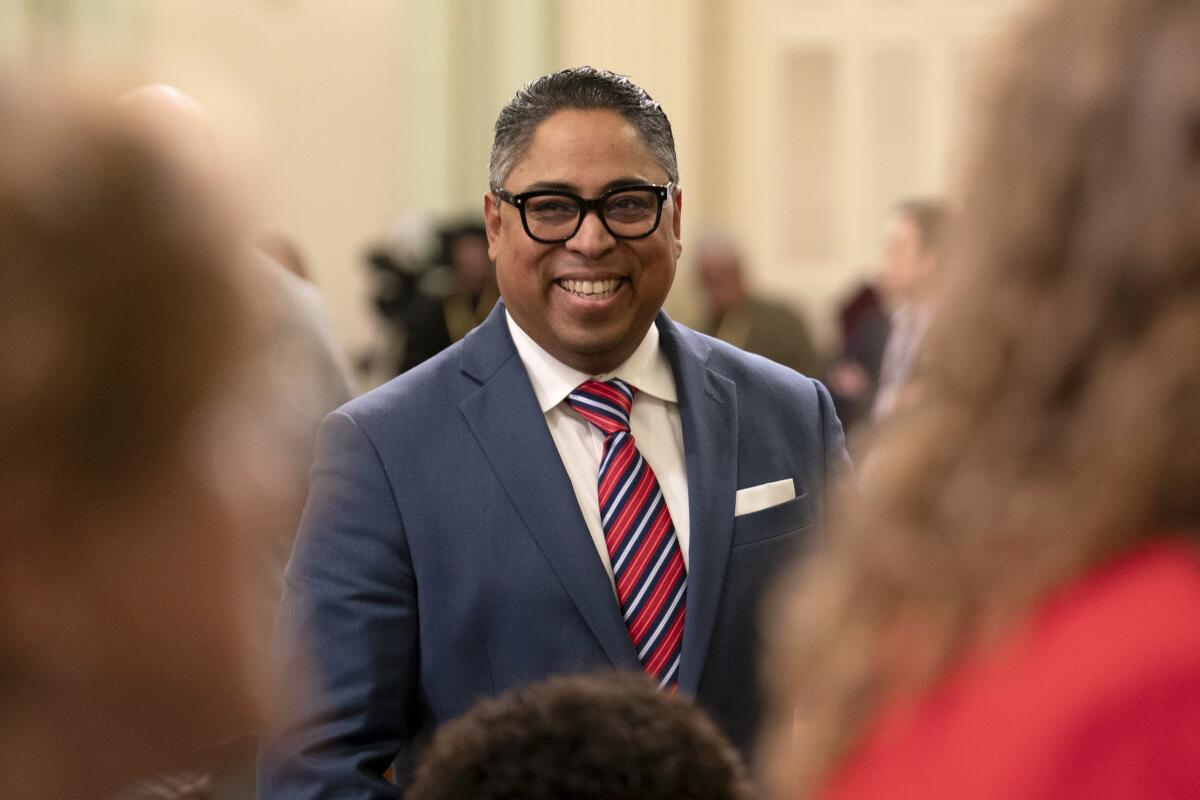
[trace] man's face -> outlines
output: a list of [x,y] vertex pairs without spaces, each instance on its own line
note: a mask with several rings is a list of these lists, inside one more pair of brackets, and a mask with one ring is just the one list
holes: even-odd
[[710,312],[715,317],[720,317],[743,301],[745,296],[738,263],[735,256],[722,247],[714,246],[702,251],[697,259],[698,272]]
[[880,278],[881,287],[893,303],[903,303],[911,301],[921,288],[929,270],[929,260],[922,248],[919,230],[911,218],[903,213],[894,213],[885,225],[883,248],[883,267]]
[[[523,229],[519,210],[487,193],[483,198],[490,256],[495,261],[500,292],[511,316],[544,350],[568,366],[592,374],[608,371],[622,363],[639,345],[670,290],[681,248],[680,233],[681,192],[677,189],[664,205],[659,226],[650,236],[637,240],[616,239],[605,229],[595,212],[587,213],[577,234],[564,243],[544,244],[532,240]],[[604,110],[564,110],[545,119],[535,131],[526,156],[514,167],[503,188],[513,194],[544,188],[563,189],[586,198],[595,198],[614,186],[637,184],[666,184],[669,176],[651,155],[637,130],[617,113]],[[604,292],[596,283],[612,285],[613,289]]]

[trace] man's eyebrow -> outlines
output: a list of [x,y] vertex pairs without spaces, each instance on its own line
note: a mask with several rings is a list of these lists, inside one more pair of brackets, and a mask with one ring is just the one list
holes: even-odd
[[535,191],[561,191],[576,194],[578,193],[578,187],[570,183],[554,181],[537,181],[526,187],[522,192]]
[[613,189],[625,186],[640,185],[644,185],[653,182],[641,177],[630,177],[622,177],[609,182],[603,187],[602,192],[606,192]]
[[[521,192],[538,191],[557,191],[580,194],[579,187],[573,183],[558,181],[536,181],[525,188]],[[652,182],[643,177],[629,176],[624,176],[607,182],[602,188],[601,194],[615,188],[634,185],[643,185]]]

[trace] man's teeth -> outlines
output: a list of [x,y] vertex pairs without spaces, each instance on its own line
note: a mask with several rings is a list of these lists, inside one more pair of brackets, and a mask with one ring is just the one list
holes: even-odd
[[591,298],[605,297],[615,293],[620,281],[615,279],[601,281],[571,280],[564,280],[559,283],[569,291],[575,294]]

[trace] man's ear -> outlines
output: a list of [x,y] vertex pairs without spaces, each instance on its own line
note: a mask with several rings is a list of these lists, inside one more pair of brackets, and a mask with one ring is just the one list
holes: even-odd
[[501,203],[490,190],[483,195],[483,214],[488,243],[488,251],[489,257],[495,264],[496,260],[496,244],[502,229]]
[[674,208],[674,213],[672,219],[672,228],[673,244],[676,258],[678,259],[682,252],[681,224],[681,220],[683,200],[682,188],[675,187],[673,200]]

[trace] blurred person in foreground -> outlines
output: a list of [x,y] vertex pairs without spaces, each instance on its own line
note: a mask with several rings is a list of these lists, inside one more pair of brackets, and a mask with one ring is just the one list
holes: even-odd
[[706,332],[737,347],[762,356],[807,375],[819,375],[820,363],[807,325],[798,313],[784,305],[749,291],[743,256],[735,241],[725,233],[709,232],[699,239],[695,261],[709,315],[705,328]]
[[615,672],[553,678],[478,702],[467,714],[441,727],[421,757],[404,800],[596,800],[751,800],[751,788],[738,753],[695,702],[678,693],[662,692],[647,677]]
[[879,286],[890,309],[890,323],[876,384],[873,390],[872,418],[880,419],[910,400],[905,396],[911,389],[921,343],[934,311],[934,289],[941,267],[949,214],[941,201],[925,199],[906,199],[896,205],[884,229],[883,266],[879,279]]
[[671,126],[661,106],[626,76],[583,66],[536,78],[515,94],[497,119],[483,214],[503,300],[480,326],[442,353],[325,418],[319,437],[313,483],[287,578],[279,619],[281,685],[292,686],[316,657],[317,692],[286,705],[287,719],[265,739],[259,756],[260,798],[394,798],[400,791],[382,776],[391,764],[395,783],[406,785],[418,745],[440,725],[466,712],[477,699],[553,675],[607,667],[651,674],[662,688],[692,694],[738,747],[750,748],[760,712],[756,616],[764,585],[822,526],[827,485],[847,467],[841,430],[824,386],[794,371],[681,326],[662,313],[680,252],[682,191]]
[[867,798],[1185,798],[1200,792],[1200,214],[1200,4],[1175,0],[1054,0],[1019,25],[991,89],[964,196],[962,229],[928,337],[921,400],[881,428],[861,494],[776,615],[772,662],[779,722],[775,760],[780,797]]
[[110,108],[0,84],[0,422],[0,797],[43,800],[107,797],[136,776],[182,766],[223,736],[259,720],[259,685],[249,652],[243,539],[257,524],[255,482],[241,470],[249,458],[245,434],[253,422],[244,415],[238,385],[250,352],[248,305],[235,229],[224,202],[173,142],[150,135]]

